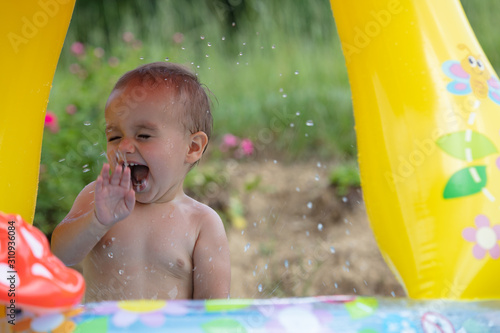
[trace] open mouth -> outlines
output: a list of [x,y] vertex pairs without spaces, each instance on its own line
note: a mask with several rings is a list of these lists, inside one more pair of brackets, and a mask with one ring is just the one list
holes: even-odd
[[145,190],[147,186],[148,183],[149,169],[147,166],[134,163],[129,163],[128,166],[130,168],[131,172],[131,178],[132,186],[135,192],[141,192]]

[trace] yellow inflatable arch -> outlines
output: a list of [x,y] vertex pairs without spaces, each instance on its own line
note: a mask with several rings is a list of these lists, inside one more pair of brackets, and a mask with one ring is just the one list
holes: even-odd
[[[500,177],[498,157],[500,121],[500,84],[478,43],[457,0],[361,0],[348,2],[332,0],[331,3],[345,55],[353,96],[362,184],[369,217],[381,250],[386,260],[413,298],[500,298],[500,286],[495,280],[500,274],[500,225],[497,217],[500,207]],[[32,221],[37,189],[41,142],[45,111],[52,78],[74,6],[74,0],[24,0],[5,4],[0,23],[0,63],[3,80],[0,81],[1,106],[0,137],[0,173],[4,176],[0,186],[0,211],[21,214],[26,221]]]
[[347,64],[353,99],[362,187],[370,221],[382,254],[412,298],[500,298],[500,286],[495,280],[500,274],[500,220],[500,173],[499,169],[500,127],[500,83],[474,35],[458,0],[376,0],[342,1],[330,0]]
[[28,222],[32,223],[35,207],[45,113],[52,80],[76,0],[24,0],[3,2],[0,23],[0,71],[3,75],[0,83],[0,173],[3,179],[0,183],[0,211],[19,214]]

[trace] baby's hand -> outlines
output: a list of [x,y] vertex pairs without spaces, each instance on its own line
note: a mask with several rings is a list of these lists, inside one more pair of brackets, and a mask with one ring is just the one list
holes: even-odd
[[130,168],[126,167],[123,172],[123,165],[117,165],[110,177],[109,172],[110,168],[109,164],[105,163],[95,183],[95,211],[98,221],[105,226],[110,226],[127,217],[133,210],[135,203],[135,193],[131,187],[131,181]]

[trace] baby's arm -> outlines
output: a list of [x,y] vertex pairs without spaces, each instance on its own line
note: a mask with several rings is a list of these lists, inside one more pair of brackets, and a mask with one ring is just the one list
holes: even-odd
[[210,209],[210,212],[202,223],[199,234],[193,253],[193,282],[194,286],[193,295],[193,299],[207,299],[228,298],[230,291],[230,278],[231,280],[229,247],[223,224],[216,212]]
[[104,164],[101,173],[95,182],[90,184],[82,190],[76,199],[69,213],[53,232],[51,245],[53,253],[67,265],[73,265],[79,263],[92,249],[114,224],[127,217],[133,210],[135,203],[135,192],[131,189],[130,178],[130,169],[126,167],[124,172],[121,166],[117,166],[110,177],[109,172],[109,164]]

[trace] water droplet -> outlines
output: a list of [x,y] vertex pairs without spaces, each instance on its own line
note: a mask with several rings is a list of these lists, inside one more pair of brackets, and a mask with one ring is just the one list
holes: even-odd
[[225,41],[226,37],[225,39],[225,36],[222,36],[221,40],[224,41]]
[[347,229],[345,233],[347,234],[345,235],[350,235],[350,231]]
[[347,202],[348,200],[348,198],[344,196],[342,199],[343,202]]
[[81,172],[85,173],[90,171],[90,169],[86,168],[88,169],[83,169],[83,171]]
[[273,163],[276,164],[277,164],[277,160],[273,160]]
[[306,231],[306,236],[309,236],[310,235],[309,231]]
[[273,49],[277,48],[276,47],[274,44],[270,47]]
[[283,94],[282,96],[283,98],[287,98],[287,94]]
[[262,292],[263,289],[262,284],[259,284],[258,287],[258,291],[261,292]]
[[330,252],[333,253],[335,253],[335,250],[333,246],[330,247]]
[[306,120],[306,126],[311,126],[309,127],[314,126],[314,122],[312,120],[308,120],[307,122]]
[[392,297],[395,297],[395,292],[393,290],[391,293]]
[[212,257],[210,257],[208,261],[211,262],[212,261]]
[[235,27],[236,26],[236,22],[232,22],[232,27]]
[[138,59],[143,60],[144,60],[144,57],[141,57]]
[[209,41],[207,44],[208,47],[211,47],[212,45]]
[[65,161],[65,158],[63,158],[58,161],[58,162],[62,162]]
[[350,266],[350,263],[347,259],[346,264],[348,266]]
[[254,269],[253,274],[254,278],[256,275],[256,271]]
[[308,208],[311,209],[312,209],[313,205],[312,202],[308,202],[307,205]]
[[206,39],[205,38],[205,36],[201,35],[200,38],[202,40]]
[[83,124],[86,126],[90,126],[91,124],[91,122],[89,121],[85,121]]
[[167,57],[166,56],[165,61],[169,61],[169,57]]
[[336,283],[334,284],[335,288],[338,288],[338,284]]
[[320,222],[318,225],[318,230],[321,231],[323,230],[323,226]]
[[285,268],[288,268],[289,267],[289,263],[288,260],[285,260],[284,263]]
[[299,192],[300,192],[300,188],[298,187],[296,187],[296,191]]
[[244,54],[241,52],[239,52],[239,56],[242,56]]
[[319,175],[316,175],[315,178],[316,181],[319,181],[320,178]]
[[207,58],[210,56],[207,54],[204,56]]
[[295,71],[294,74],[297,75],[299,74],[299,71]]
[[296,113],[296,116],[300,116],[300,112],[298,110]]
[[109,252],[108,255],[109,258],[113,258],[113,253],[111,252]]
[[247,243],[244,248],[244,252],[246,252],[250,247],[250,243]]
[[317,167],[320,168],[321,167],[321,163],[319,162],[317,162]]
[[119,275],[123,275],[124,271],[125,270],[120,270],[118,271]]
[[267,270],[268,268],[268,264],[265,264],[264,269]]
[[290,123],[290,127],[294,128],[292,127],[294,127],[294,123]]
[[107,247],[106,244],[104,244],[101,246],[105,249]]

